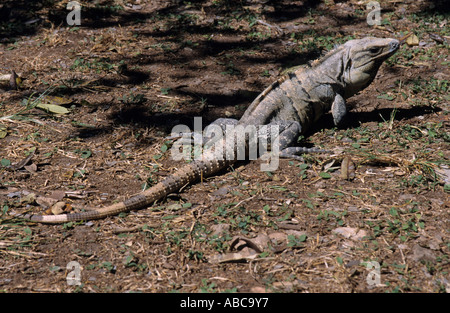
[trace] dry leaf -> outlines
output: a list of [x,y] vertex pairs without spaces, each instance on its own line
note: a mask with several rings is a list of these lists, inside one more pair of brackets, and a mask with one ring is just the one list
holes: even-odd
[[341,227],[334,229],[332,232],[336,234],[338,234],[346,238],[348,238],[354,240],[360,240],[364,237],[367,236],[367,232],[364,230],[356,228],[348,227]]
[[26,170],[32,173],[38,172],[37,171],[37,165],[34,163],[30,164],[32,165],[24,166],[24,167]]
[[335,160],[332,160],[332,161],[324,165],[324,170],[325,172],[329,171],[334,164],[335,162]]
[[58,201],[62,200],[65,197],[66,193],[65,191],[61,190],[56,190],[52,192],[48,197],[54,199],[56,199]]
[[45,103],[39,103],[36,107],[47,111],[48,112],[58,114],[65,114],[69,113],[69,110],[67,108],[57,105]]
[[270,291],[265,288],[267,287],[255,286],[253,287],[251,287],[250,290],[251,293],[267,293]]
[[1,139],[7,136],[7,128],[5,126],[1,125],[0,126],[0,139]]
[[42,104],[43,103],[45,103],[57,105],[67,105],[73,103],[73,100],[69,98],[62,97],[56,96],[47,96],[49,95],[45,96],[41,99]]
[[448,41],[447,39],[435,33],[429,33],[430,38],[439,43],[442,44],[447,41]]
[[62,106],[64,105],[68,105],[74,102],[73,101],[73,100],[68,98],[56,96],[46,96],[41,99],[39,104],[36,107],[47,111],[48,112],[56,114],[66,114],[70,111],[66,108]]
[[71,179],[73,177],[74,173],[74,171],[73,170],[70,170],[66,171],[66,172],[62,174],[62,177],[67,180]]
[[12,72],[12,73],[10,77],[10,88],[14,90],[17,90],[18,88],[19,77],[13,69]]
[[438,178],[446,184],[450,184],[450,168],[444,165],[440,165],[440,168],[435,169],[435,172]]
[[18,170],[22,168],[26,165],[28,164],[28,163],[32,158],[33,157],[36,150],[36,148],[31,148],[29,152],[29,155],[20,161],[12,165],[11,165],[10,169],[13,170]]
[[408,257],[410,258],[416,262],[431,261],[431,262],[435,261],[436,257],[435,253],[431,250],[427,248],[421,247],[420,245],[416,244],[415,244],[412,249],[412,254]]
[[247,238],[242,236],[235,236],[231,241],[230,246],[230,250],[239,250],[239,252],[235,252],[227,253],[216,255],[208,258],[211,263],[216,263],[235,262],[251,260],[257,258],[259,254],[264,251],[264,249],[268,247],[270,242],[270,238],[265,234],[261,234],[256,237],[252,239]]
[[212,225],[211,228],[212,231],[211,236],[222,236],[228,233],[231,227],[231,225],[230,224],[222,223],[220,224]]
[[20,202],[23,206],[24,203],[29,204],[31,204],[35,202],[36,200],[36,194],[33,193],[29,193],[24,196],[20,198]]
[[342,179],[351,180],[355,178],[355,165],[353,161],[352,161],[350,157],[345,157],[342,162],[341,167],[341,175],[340,175]]
[[287,292],[293,292],[296,287],[301,285],[296,281],[283,281],[279,282],[274,282],[272,286],[273,286],[273,288]]
[[264,234],[259,234],[258,236],[252,239],[249,239],[242,236],[235,236],[232,240],[230,244],[230,249],[241,249],[245,246],[250,248],[259,253],[263,252],[270,242],[270,237]]
[[66,203],[62,201],[55,203],[51,208],[51,213],[54,215],[58,215],[63,213],[66,205]]
[[408,46],[415,46],[419,45],[419,38],[417,36],[413,34],[414,35],[412,35],[407,38],[406,37],[406,42]]
[[236,262],[250,260],[255,259],[258,255],[257,253],[249,251],[250,250],[244,250],[238,253],[227,253],[223,254],[215,255],[209,258],[209,262],[213,263],[217,263]]
[[277,244],[284,243],[287,241],[287,234],[283,232],[276,232],[269,234],[269,237],[272,241],[273,242]]
[[[44,208],[49,208],[55,204],[58,200],[48,197],[39,196],[36,200],[37,204]],[[50,212],[51,214],[51,211]]]

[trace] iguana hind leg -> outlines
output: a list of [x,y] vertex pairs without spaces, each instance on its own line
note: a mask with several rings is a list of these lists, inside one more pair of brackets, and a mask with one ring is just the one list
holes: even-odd
[[[235,126],[239,123],[237,119],[227,118],[219,118],[207,126],[206,126],[204,130],[200,133],[192,131],[193,132],[185,132],[176,134],[165,138],[167,140],[182,140],[178,142],[180,143],[192,144],[192,138],[194,141],[194,143],[200,144],[203,146],[208,147],[218,140],[222,138],[225,134],[227,126]],[[218,132],[222,133],[219,136]]]
[[[203,143],[205,147],[210,147],[215,142],[225,136],[227,129],[227,127],[233,127],[237,125],[239,121],[237,119],[227,118],[219,118],[213,122],[206,127],[205,128],[203,132]],[[220,134],[217,133],[219,132]]]
[[[298,160],[304,160],[300,155],[306,153],[326,153],[330,151],[317,148],[309,148],[303,147],[293,146],[301,132],[301,127],[298,121],[277,121],[277,122],[273,122],[267,125],[268,132],[264,135],[269,136],[270,127],[277,126],[279,131],[278,138],[279,142],[278,147],[279,154],[277,155],[281,158],[290,158]],[[259,134],[260,137],[265,134]],[[272,146],[270,150],[273,150]]]

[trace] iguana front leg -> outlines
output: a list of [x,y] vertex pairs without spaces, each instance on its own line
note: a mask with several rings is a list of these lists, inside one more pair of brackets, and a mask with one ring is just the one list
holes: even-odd
[[332,104],[331,110],[333,118],[334,124],[337,126],[341,125],[347,113],[347,109],[346,105],[345,100],[340,94],[336,94],[335,98]]

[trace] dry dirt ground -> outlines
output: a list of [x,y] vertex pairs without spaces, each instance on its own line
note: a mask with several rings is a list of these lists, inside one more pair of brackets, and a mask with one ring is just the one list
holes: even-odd
[[[449,152],[449,16],[442,1],[381,1],[381,25],[368,25],[365,1],[224,1],[81,1],[81,25],[67,26],[67,1],[6,1],[0,4],[0,75],[17,72],[24,80],[14,89],[6,79],[0,82],[0,290],[6,292],[418,292],[437,293],[450,291]],[[151,207],[101,220],[59,225],[34,224],[13,216],[18,213],[52,213],[51,205],[60,200],[65,212],[100,206],[122,200],[159,181],[184,163],[171,160],[170,145],[165,139],[175,125],[184,124],[192,128],[194,117],[202,116],[204,126],[218,117],[239,117],[257,94],[289,67],[306,63],[346,40],[370,36],[399,38],[413,32],[414,37],[383,65],[371,87],[348,100],[351,113],[344,127],[334,128],[329,115],[299,141],[299,145],[323,147],[334,153],[307,155],[303,161],[281,159],[278,171],[260,172],[260,160],[243,163],[171,195]]]

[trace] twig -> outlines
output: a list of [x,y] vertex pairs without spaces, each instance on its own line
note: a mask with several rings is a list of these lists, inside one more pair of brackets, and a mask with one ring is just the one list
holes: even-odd
[[274,28],[281,34],[283,34],[283,30],[277,25],[272,25],[262,20],[257,20],[258,23],[268,27],[271,29]]
[[253,195],[253,196],[246,199],[244,199],[236,204],[237,205],[235,205],[230,209],[233,209],[237,207],[241,204],[246,201],[248,201],[254,198],[256,195]]

